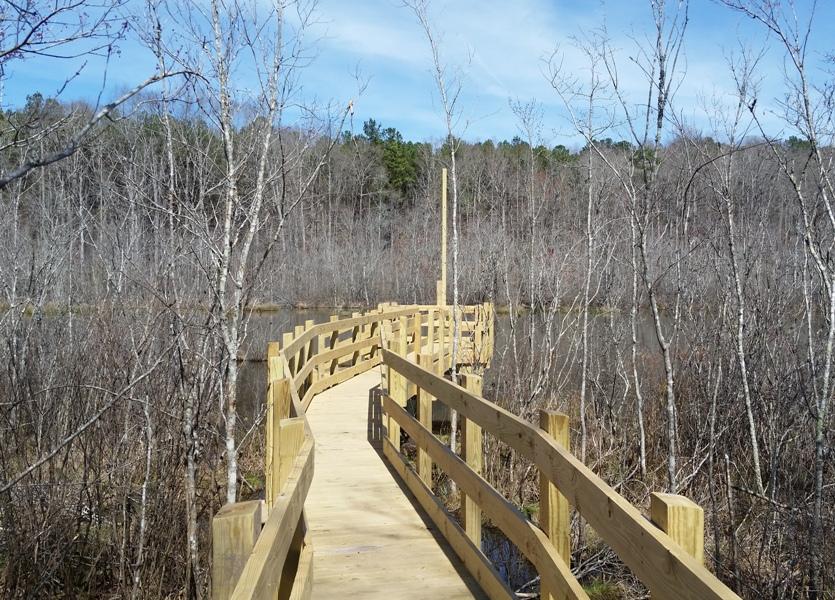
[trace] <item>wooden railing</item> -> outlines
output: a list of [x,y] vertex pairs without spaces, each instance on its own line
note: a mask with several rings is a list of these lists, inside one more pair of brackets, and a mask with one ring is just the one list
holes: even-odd
[[[443,378],[444,366],[431,352],[411,356],[395,348],[382,351],[383,363],[389,369],[390,391],[383,399],[383,417],[388,425],[383,453],[490,598],[514,598],[514,592],[508,588],[481,549],[482,512],[526,556],[540,574],[541,598],[589,598],[570,570],[570,504],[645,585],[655,598],[713,599],[738,597],[703,566],[703,510],[685,497],[667,494],[651,495],[651,521],[569,452],[567,416],[543,410],[539,428],[481,397],[481,379],[473,374],[461,374],[461,386]],[[483,432],[489,433],[535,464],[540,474],[539,523],[533,522],[481,476]],[[456,411],[463,420],[462,457],[458,455],[433,434],[431,414],[437,401]],[[433,491],[432,468],[433,463],[455,483],[462,494],[460,526]],[[401,450],[402,432],[418,447],[414,468]],[[406,410],[411,388],[416,392],[415,416]],[[446,348],[435,349],[443,355]]]
[[[309,598],[314,557],[303,508],[313,476],[314,440],[304,412],[318,393],[381,364],[383,380],[384,455],[490,598],[515,598],[481,548],[482,521],[485,516],[517,546],[539,572],[543,599],[588,597],[570,570],[570,507],[574,508],[657,598],[737,598],[703,566],[703,513],[700,507],[680,495],[652,494],[651,521],[580,462],[569,450],[567,416],[543,410],[538,428],[481,397],[481,378],[473,372],[492,358],[494,335],[492,305],[462,307],[459,386],[443,377],[451,363],[452,320],[450,307],[381,305],[377,310],[319,324],[308,322],[269,347],[265,461],[265,499],[224,506],[213,521],[213,598]],[[540,506],[536,523],[481,477],[483,433],[492,435],[535,464],[540,474]],[[462,419],[461,457],[433,434],[433,408],[437,403],[457,411]],[[456,483],[461,493],[460,526],[433,491],[432,474],[433,463]],[[414,467],[401,451],[404,431],[417,448]]]
[[[355,313],[349,318],[331,317],[329,322],[316,324],[310,320],[284,336],[281,342],[268,345],[268,382],[265,425],[265,499],[226,505],[213,518],[213,544],[212,597],[216,600],[260,598],[309,598],[312,584],[313,552],[304,512],[304,503],[312,481],[315,444],[304,412],[317,394],[381,364],[383,348],[393,348],[406,354],[451,347],[452,311],[450,307],[426,306],[401,306],[386,304],[364,314]],[[461,343],[457,362],[461,364],[488,363],[493,347],[493,321],[492,304],[460,307]],[[436,352],[448,364],[450,355]]]

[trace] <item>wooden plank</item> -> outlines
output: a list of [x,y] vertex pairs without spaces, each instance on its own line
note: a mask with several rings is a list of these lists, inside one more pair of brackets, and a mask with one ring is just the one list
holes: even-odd
[[437,438],[386,395],[383,400],[384,410],[396,418],[402,430],[406,431],[419,448],[424,447],[436,464],[458,485],[461,490],[476,501],[484,512],[537,568],[541,581],[564,598],[577,598],[587,600],[588,596],[543,532],[527,519],[518,508],[506,499],[484,479],[472,471],[465,463]]
[[[539,525],[554,545],[563,561],[570,567],[570,515],[568,501],[549,480],[546,473],[540,473]],[[540,428],[564,448],[570,451],[569,426],[569,419],[567,415],[552,411],[541,409],[540,414]],[[556,598],[555,594],[545,586],[541,586],[541,600],[552,600]]]
[[382,414],[376,389],[381,381],[378,369],[360,375],[317,396],[306,415],[317,439],[315,476],[305,507],[315,551],[315,568],[313,574],[313,598],[327,600],[342,598],[417,600],[432,598],[459,600],[485,597],[483,592],[439,531],[393,472],[393,468],[382,456],[380,429],[374,423]]
[[304,410],[307,410],[316,394],[350,379],[381,364],[381,356],[376,357],[362,362],[347,368],[323,379],[314,384],[305,394],[302,403]]
[[296,458],[284,492],[280,494],[243,570],[231,597],[235,600],[273,600],[278,593],[279,577],[290,548],[295,530],[313,477],[313,439],[307,438]]
[[666,535],[654,527],[641,513],[568,451],[551,438],[519,417],[392,353],[383,350],[383,362],[437,396],[442,396],[447,404],[532,461],[561,491],[569,501],[653,594],[694,600],[703,598],[734,599],[739,598],[703,566]]
[[224,505],[212,519],[212,600],[226,600],[230,598],[259,536],[261,529],[261,501],[256,500]]
[[684,496],[664,493],[651,493],[651,519],[653,523],[668,535],[699,563],[704,564],[704,513],[702,508],[697,504]]
[[386,441],[384,448],[384,455],[430,517],[471,574],[491,600],[504,600],[516,598],[515,594],[507,585],[481,550],[480,544],[475,544],[468,535],[451,517],[446,511],[442,502],[408,466],[403,458],[391,443]]

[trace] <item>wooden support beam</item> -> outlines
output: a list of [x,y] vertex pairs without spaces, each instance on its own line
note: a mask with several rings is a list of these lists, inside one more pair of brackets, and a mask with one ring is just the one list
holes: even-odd
[[[425,390],[418,387],[417,392],[417,406],[418,420],[427,430],[432,431],[433,397]],[[432,462],[430,457],[425,449],[418,447],[418,452],[417,471],[420,478],[429,489],[432,490]],[[417,354],[417,364],[428,370],[433,370],[434,358],[432,354]]]
[[697,504],[684,496],[664,493],[651,493],[651,519],[654,524],[676,542],[684,550],[701,564],[704,564],[704,513],[702,508]]
[[[462,422],[462,446],[465,462],[476,473],[481,475],[483,467],[483,436],[481,427],[471,420],[464,418]],[[475,500],[462,493],[461,514],[461,520],[466,534],[477,548],[481,548],[482,536],[482,517],[480,508]],[[461,374],[463,386],[474,394],[481,396],[482,392],[482,378],[473,374]]]
[[212,600],[228,600],[231,596],[255,544],[261,530],[261,500],[225,504],[212,519]]
[[[570,508],[567,500],[549,480],[547,474],[540,472],[539,526],[551,541],[563,561],[570,567]],[[564,414],[542,409],[540,413],[540,428],[544,431],[566,450],[570,450],[570,438],[569,417]],[[551,600],[555,597],[553,591],[544,586],[540,588],[542,600]]]

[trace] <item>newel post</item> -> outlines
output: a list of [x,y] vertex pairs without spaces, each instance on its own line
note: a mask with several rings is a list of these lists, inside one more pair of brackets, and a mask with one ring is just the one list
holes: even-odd
[[225,504],[212,519],[212,600],[226,600],[231,597],[239,578],[250,555],[261,530],[261,500]]
[[691,500],[681,495],[662,493],[651,493],[651,519],[653,523],[701,564],[704,564],[704,513],[702,508]]

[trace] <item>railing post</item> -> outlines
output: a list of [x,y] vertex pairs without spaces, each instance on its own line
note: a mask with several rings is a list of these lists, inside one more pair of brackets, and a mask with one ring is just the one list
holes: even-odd
[[[303,367],[306,361],[306,349],[303,343],[297,352],[297,355],[294,375],[298,373]],[[305,329],[304,325],[297,325],[294,329],[294,338],[299,338],[303,334]]]
[[[427,391],[417,386],[417,393],[418,401],[417,403],[418,421],[431,432],[432,430],[432,413],[434,397],[430,395]],[[432,461],[430,456],[425,450],[418,447],[418,454],[417,469],[420,479],[426,484],[428,488],[432,489]],[[418,354],[416,358],[419,366],[431,372],[434,372],[434,354]]]
[[[330,333],[329,349],[335,349],[338,344],[338,340],[340,333],[339,329],[337,328]],[[336,373],[338,366],[339,358],[334,358],[331,362],[329,370],[329,374],[332,375]],[[330,318],[330,322],[334,322],[339,320],[339,315],[332,315]]]
[[[481,427],[473,421],[465,418],[462,423],[463,429],[463,448],[465,463],[476,473],[481,475],[483,465],[482,450],[483,446],[482,442],[483,436]],[[462,494],[462,521],[466,533],[476,547],[480,549],[482,540],[481,529],[481,510],[477,503],[467,496]],[[480,376],[469,374],[462,374],[464,387],[472,393],[481,396],[483,380]]]
[[[569,505],[566,499],[548,479],[544,472],[540,472],[540,486],[539,519],[540,527],[551,541],[560,556],[570,568],[570,518]],[[541,409],[540,414],[540,428],[546,432],[560,445],[567,450],[570,450],[569,431],[569,419],[567,415],[552,411]],[[543,586],[540,593],[542,600],[552,600],[553,596],[552,591]]]
[[[354,325],[352,332],[352,343],[357,343],[360,339],[360,332],[361,328],[360,325]],[[352,366],[358,364],[360,357],[360,351],[354,351],[351,362]],[[352,318],[357,318],[363,316],[358,312],[352,313]]]
[[418,309],[414,314],[413,327],[413,352],[416,357],[420,353],[421,349],[422,327],[422,317],[421,313]]
[[486,317],[486,302],[481,305],[476,307],[476,319],[474,327],[473,342],[473,351],[474,361],[480,364],[485,364],[484,356],[486,355],[484,345],[485,336],[484,336]]
[[444,368],[445,364],[446,340],[446,306],[440,306],[438,314],[438,327],[437,338],[439,342],[439,364],[441,365],[440,372],[443,373],[446,369]]
[[664,493],[651,493],[651,521],[701,564],[704,564],[704,513],[702,508],[697,504],[684,496]]
[[[314,335],[306,345],[306,362],[310,361],[318,350],[316,347],[316,338]],[[308,377],[307,386],[310,387],[316,380],[316,369],[313,369]],[[315,320],[305,320],[305,331],[308,331],[313,328],[315,324]]]
[[[288,362],[290,372],[286,374],[289,377],[293,377],[296,372],[296,357],[288,355],[285,352],[285,356]],[[293,340],[293,332],[286,332],[282,334],[282,338],[281,347],[286,349]]]
[[[430,307],[427,311],[427,330],[426,347],[425,352],[432,354],[434,354],[435,332],[435,318],[436,310]],[[423,348],[420,352],[424,352]]]
[[282,450],[281,427],[281,422],[289,416],[289,407],[291,400],[291,394],[290,387],[293,381],[289,378],[282,378],[271,381],[268,388],[269,404],[272,408],[268,413],[268,419],[266,423],[266,428],[271,439],[271,445],[267,448],[265,457],[268,463],[268,467],[265,479],[266,495],[266,510],[270,512],[281,489],[279,476]]
[[[317,354],[321,354],[327,350],[327,342],[329,338],[328,333],[324,333],[317,336]],[[323,379],[326,375],[328,370],[328,366],[323,364],[317,364],[314,370],[316,381]]]
[[273,463],[274,433],[272,425],[275,413],[275,406],[271,386],[272,382],[283,375],[283,366],[281,362],[280,347],[277,342],[269,342],[267,350],[267,396],[266,400],[267,406],[265,425],[265,463],[264,467],[265,495],[268,500],[267,511],[270,505],[269,501],[273,496]]
[[212,519],[212,600],[228,600],[232,594],[261,530],[261,500],[225,504]]

